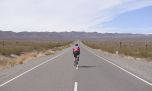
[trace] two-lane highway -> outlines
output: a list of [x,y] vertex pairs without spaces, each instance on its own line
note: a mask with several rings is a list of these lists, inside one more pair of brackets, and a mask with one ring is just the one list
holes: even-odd
[[11,81],[4,85],[0,87],[0,91],[75,91],[125,91],[152,91],[152,86],[142,81],[122,70],[113,65],[98,57],[82,47],[81,48],[81,52],[79,65],[79,69],[77,71],[73,66],[73,60],[72,49],[66,52],[62,55],[55,58],[29,71],[21,76],[17,77]]

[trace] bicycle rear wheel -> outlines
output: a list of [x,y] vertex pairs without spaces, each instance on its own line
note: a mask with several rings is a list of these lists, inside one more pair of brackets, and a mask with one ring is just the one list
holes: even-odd
[[78,62],[79,58],[77,57],[74,62],[74,66],[77,67],[78,66]]

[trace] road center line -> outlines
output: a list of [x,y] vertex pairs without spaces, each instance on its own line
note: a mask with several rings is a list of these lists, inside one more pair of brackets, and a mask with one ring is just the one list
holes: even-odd
[[[122,70],[136,78],[140,80],[145,83],[146,83],[151,86],[152,86],[152,83],[151,83],[144,79],[130,72],[123,68],[112,62],[105,58],[100,56],[93,52],[89,50],[86,51],[92,52],[91,53],[99,58],[104,60],[109,63]],[[85,49],[86,49],[86,48],[85,47]]]
[[66,53],[69,49],[67,49],[67,50],[56,56],[55,56],[52,58],[41,63],[36,66],[35,66],[32,68],[26,71],[15,77],[7,81],[2,84],[0,84],[0,88],[1,87],[7,84],[20,77],[33,70],[37,68],[50,61],[57,58],[58,57]]
[[78,86],[78,82],[75,82],[74,85],[74,91],[77,91]]

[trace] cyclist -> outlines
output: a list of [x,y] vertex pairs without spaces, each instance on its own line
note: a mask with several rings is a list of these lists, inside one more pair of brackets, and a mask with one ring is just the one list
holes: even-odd
[[[75,43],[75,47],[74,45],[73,49],[74,61],[76,60],[76,57],[80,55],[80,48],[77,43],[76,45]],[[79,61],[79,56],[78,59]]]

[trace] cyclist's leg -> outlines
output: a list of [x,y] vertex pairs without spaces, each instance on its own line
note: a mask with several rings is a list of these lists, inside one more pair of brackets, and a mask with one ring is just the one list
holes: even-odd
[[77,51],[75,54],[74,52],[74,61],[76,61],[78,55]]
[[78,70],[78,67],[79,55],[77,55],[77,59],[76,66]]
[[74,66],[76,66],[76,54],[74,52]]
[[74,54],[74,62],[76,59],[76,54]]
[[78,62],[79,60],[79,54],[78,56]]

